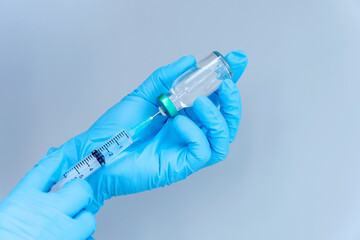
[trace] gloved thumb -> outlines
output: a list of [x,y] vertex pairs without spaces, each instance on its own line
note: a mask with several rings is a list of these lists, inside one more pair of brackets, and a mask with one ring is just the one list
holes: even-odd
[[244,72],[248,62],[248,58],[246,53],[242,51],[233,51],[231,52],[225,56],[225,58],[231,67],[231,69],[233,70],[233,74],[232,81],[236,83]]

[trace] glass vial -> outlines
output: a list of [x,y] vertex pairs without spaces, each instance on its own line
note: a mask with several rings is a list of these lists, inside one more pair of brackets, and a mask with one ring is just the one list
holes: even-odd
[[172,117],[176,116],[181,109],[192,106],[197,97],[204,95],[204,96],[208,96],[218,89],[223,80],[231,78],[233,74],[230,66],[224,57],[219,52],[215,51],[208,56],[199,62],[198,62],[196,66],[188,70],[177,78],[174,82],[171,88],[167,94],[161,94],[157,99],[160,112],[165,116]]

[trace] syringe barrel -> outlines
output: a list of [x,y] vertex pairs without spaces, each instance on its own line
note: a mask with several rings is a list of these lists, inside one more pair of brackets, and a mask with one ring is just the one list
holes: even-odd
[[188,70],[175,80],[170,90],[167,94],[162,94],[157,98],[161,112],[164,113],[170,117],[176,116],[177,112],[184,108],[192,106],[197,97],[204,95],[208,96],[218,89],[223,80],[231,78],[233,74],[230,66],[224,57],[218,52],[214,51],[209,56],[198,62],[196,66]]
[[[94,150],[88,155],[76,164],[63,174],[62,178],[53,186],[52,191],[55,191],[61,188],[68,182],[73,179],[78,179],[76,178],[84,179],[91,175],[99,169],[105,164],[109,164],[114,161],[116,156],[133,143],[130,133],[133,134],[137,132],[131,130],[128,134],[125,130],[121,130],[100,146]],[[142,126],[148,124],[148,119],[146,123],[141,123],[141,126],[137,131],[141,131],[145,126]]]

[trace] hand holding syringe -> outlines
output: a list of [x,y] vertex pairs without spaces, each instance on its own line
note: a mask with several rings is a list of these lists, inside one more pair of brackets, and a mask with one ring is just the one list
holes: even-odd
[[[209,57],[198,63],[195,69],[193,57],[186,57],[156,72],[135,91],[110,110],[82,137],[78,138],[78,156],[85,151],[90,154],[68,171],[54,188],[59,188],[74,177],[85,178],[103,166],[108,165],[112,160],[116,159],[116,164],[111,164],[94,177],[89,178],[89,182],[94,186],[103,185],[94,189],[102,191],[95,195],[102,198],[96,200],[100,203],[111,196],[142,191],[172,183],[181,179],[204,166],[202,162],[212,155],[209,165],[223,159],[226,155],[228,142],[226,135],[232,140],[235,136],[240,117],[240,96],[237,88],[230,80],[211,98],[221,106],[223,116],[216,116],[221,113],[204,98],[194,106],[195,113],[186,111],[190,119],[180,116],[167,122],[158,133],[160,126],[164,125],[164,117],[158,116],[166,115],[172,118],[183,108],[192,106],[196,98],[201,95],[209,95],[218,88],[223,80],[231,77],[231,70],[226,61],[230,64],[235,76],[234,81],[238,79],[246,67],[247,59],[243,52],[233,52],[224,58],[213,53]],[[209,129],[206,137],[191,121],[194,114],[198,116],[198,121],[202,122],[202,129]],[[124,129],[101,144],[105,136],[110,136],[111,129],[121,129],[121,125]],[[70,153],[75,146],[70,143],[58,150],[65,153]],[[123,150],[138,139],[142,140],[136,146],[120,154]],[[168,94],[163,95],[166,85],[173,82],[177,78]],[[154,106],[156,97],[161,114],[156,115]],[[174,166],[177,157],[180,165],[184,161],[190,161],[187,166]],[[178,72],[185,71],[181,69],[187,69],[187,71],[179,77]],[[203,160],[190,160],[194,157]],[[184,140],[190,145],[186,148]],[[108,192],[105,197],[101,197],[103,193]],[[216,129],[212,129],[211,125],[216,125]],[[212,147],[210,155],[209,143]],[[146,128],[151,122],[155,123]],[[93,145],[100,146],[92,149]],[[136,126],[131,126],[132,121]],[[164,174],[169,174],[164,179]],[[140,116],[144,116],[141,121]],[[187,151],[191,151],[183,156]]]

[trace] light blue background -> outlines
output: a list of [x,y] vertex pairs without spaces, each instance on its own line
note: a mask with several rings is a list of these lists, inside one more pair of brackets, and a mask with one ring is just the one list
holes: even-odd
[[189,53],[201,58],[214,49],[224,53],[237,49],[245,50],[249,56],[249,65],[238,85],[242,93],[243,113],[239,134],[226,161],[201,171],[184,181],[165,188],[109,200],[97,216],[98,227],[94,236],[99,239],[260,239],[292,240],[317,239],[360,239],[360,156],[359,152],[360,132],[359,94],[360,84],[360,4],[358,0],[315,0],[195,1],[121,1],[117,0],[99,1],[32,1],[2,0],[0,4],[0,122],[0,199],[4,198],[23,176],[46,152],[48,148],[60,145],[70,138],[84,131],[107,109],[136,87],[155,69]]

